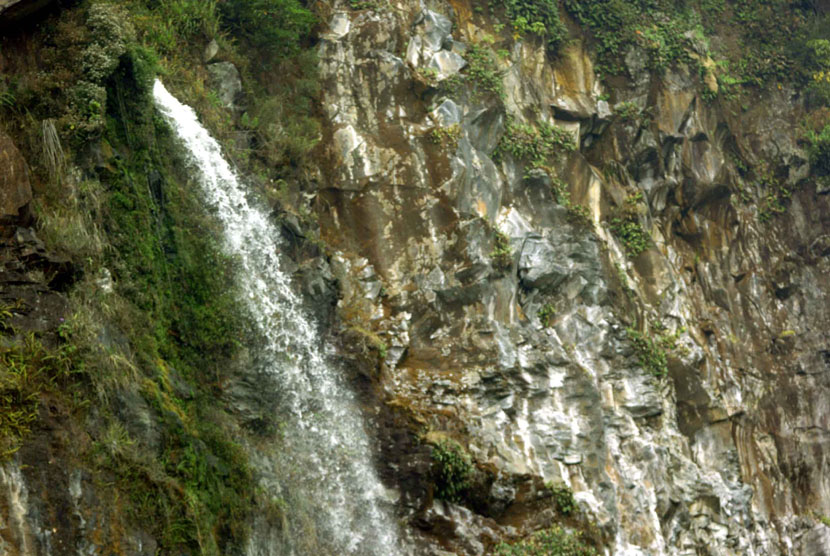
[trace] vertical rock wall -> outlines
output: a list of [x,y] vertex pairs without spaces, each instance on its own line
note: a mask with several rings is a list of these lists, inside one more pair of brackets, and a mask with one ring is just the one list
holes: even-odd
[[[745,109],[704,99],[703,91],[717,86],[683,65],[658,76],[645,70],[644,53],[633,50],[625,55],[628,77],[609,89],[597,80],[584,43],[578,37],[554,63],[539,40],[518,40],[496,58],[505,92],[503,100],[454,78],[469,62],[469,47],[507,36],[464,1],[396,2],[378,9],[351,10],[347,2],[337,3],[320,47],[327,140],[317,205],[325,239],[341,251],[343,288],[370,305],[363,317],[387,346],[380,375],[386,412],[422,436],[447,435],[463,443],[487,478],[458,505],[432,499],[423,448],[412,442],[406,454],[390,433],[382,450],[386,476],[402,490],[399,508],[414,539],[461,554],[484,554],[499,539],[525,534],[553,519],[540,494],[543,481],[565,481],[612,554],[818,554],[830,534],[813,516],[830,513],[827,459],[830,258],[830,198],[812,177],[797,135],[803,109],[796,91],[781,87]],[[555,124],[572,132],[579,148],[559,157],[550,173],[494,152],[510,121]],[[654,241],[632,259],[610,225],[623,209],[633,213]],[[665,378],[644,369],[629,328],[670,344]],[[783,214],[767,214],[764,203],[775,186],[793,192]],[[498,232],[510,239],[509,269],[497,264]],[[570,192],[570,203],[557,196],[550,174],[558,175]],[[572,203],[587,207],[587,221],[574,212]],[[538,316],[545,306],[556,309],[552,318]]]

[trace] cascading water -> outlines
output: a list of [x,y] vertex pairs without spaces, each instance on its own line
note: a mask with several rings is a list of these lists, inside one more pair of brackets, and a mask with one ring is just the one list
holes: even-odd
[[[157,79],[153,90],[156,105],[186,149],[189,163],[197,173],[207,202],[215,211],[224,228],[225,250],[239,259],[241,287],[258,331],[265,340],[257,350],[255,361],[276,378],[290,416],[284,435],[284,460],[278,463],[281,477],[292,492],[291,499],[302,499],[315,523],[310,534],[317,537],[317,543],[333,554],[391,556],[400,552],[395,526],[381,506],[383,490],[371,465],[369,443],[353,396],[335,369],[322,354],[321,338],[312,322],[301,308],[300,300],[292,290],[289,278],[280,269],[278,233],[263,210],[249,202],[239,179],[223,157],[219,145],[200,124],[193,110],[177,101]],[[296,554],[306,554],[296,543],[289,550]],[[292,510],[286,509],[290,521]]]

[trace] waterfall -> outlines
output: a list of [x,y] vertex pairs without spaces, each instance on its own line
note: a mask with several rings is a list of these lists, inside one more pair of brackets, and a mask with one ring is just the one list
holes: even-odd
[[[293,291],[290,278],[281,270],[279,233],[264,209],[249,201],[240,180],[223,156],[219,145],[200,124],[194,111],[176,100],[157,79],[153,91],[156,105],[186,150],[189,166],[197,176],[206,202],[215,212],[224,229],[224,249],[239,262],[238,281],[258,332],[264,340],[255,349],[255,361],[276,380],[267,381],[278,386],[285,405],[286,420],[278,467],[284,488],[291,491],[290,499],[302,500],[314,522],[312,534],[329,553],[380,556],[389,556],[400,553],[395,524],[382,508],[383,489],[372,466],[370,446],[354,396],[336,368],[325,358],[323,342],[314,323],[301,307],[301,300]],[[305,556],[306,552],[295,544],[286,549],[299,556]],[[285,509],[289,522],[293,507]]]

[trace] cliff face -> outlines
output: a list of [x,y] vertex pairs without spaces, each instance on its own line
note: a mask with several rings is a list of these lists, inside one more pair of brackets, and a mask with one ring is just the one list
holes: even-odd
[[[580,554],[830,554],[830,472],[827,459],[830,352],[830,156],[815,157],[808,130],[830,122],[805,91],[789,82],[775,52],[746,61],[775,68],[768,82],[735,82],[722,58],[735,39],[716,24],[705,35],[676,29],[666,11],[648,15],[626,43],[587,12],[603,2],[505,2],[505,7],[460,0],[316,3],[315,60],[296,46],[312,31],[310,11],[279,23],[296,35],[260,33],[252,1],[149,3],[136,0],[116,6],[103,2],[68,3],[7,35],[0,57],[0,547],[3,554],[152,553],[261,554],[364,554],[336,542],[317,505],[340,496],[339,516],[372,529],[364,499],[399,519],[402,555],[523,555],[522,541]],[[282,238],[280,264],[320,326],[302,348],[335,364],[358,396],[372,441],[314,449],[330,430],[316,422],[326,400],[302,400],[262,361],[264,334],[251,331],[248,305],[238,300],[239,264],[216,246],[223,227],[194,190],[195,171],[152,106],[148,85],[159,70],[174,93],[194,106],[259,199],[269,201]],[[386,489],[378,496],[360,483],[337,486],[338,472],[305,467],[340,460],[374,464]],[[694,2],[698,11],[737,17],[751,31],[753,2]],[[2,23],[14,23],[46,2],[0,2]],[[823,6],[762,2],[793,16]],[[299,407],[307,413],[316,437],[290,420]],[[274,358],[299,359],[290,340]],[[271,330],[289,310],[264,315]],[[526,17],[545,19],[541,37]],[[362,502],[341,498],[359,488]]]
[[[742,106],[718,96],[715,76],[685,63],[657,72],[646,69],[647,51],[632,47],[625,55],[624,78],[598,82],[584,39],[575,39],[552,61],[540,39],[512,40],[495,19],[462,1],[428,3],[394,2],[383,9],[333,12],[320,47],[327,135],[326,157],[317,204],[323,235],[366,278],[351,281],[355,292],[340,304],[363,300],[365,317],[387,346],[379,379],[388,411],[407,417],[425,440],[449,436],[465,447],[485,479],[454,504],[433,500],[413,469],[416,452],[401,455],[393,442],[381,448],[390,481],[402,485],[402,509],[416,532],[459,554],[482,554],[498,538],[527,532],[553,517],[541,483],[564,481],[614,554],[821,554],[829,531],[812,517],[830,512],[827,473],[829,196],[813,176],[798,140],[805,107],[798,90],[782,85]],[[573,135],[575,149],[560,140],[543,167],[504,139],[522,145],[522,124],[559,126]],[[482,44],[504,86],[488,90],[482,80]],[[694,54],[705,68],[712,62],[704,51]]]

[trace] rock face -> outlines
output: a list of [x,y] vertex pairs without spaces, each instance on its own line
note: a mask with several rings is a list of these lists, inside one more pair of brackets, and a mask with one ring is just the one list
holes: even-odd
[[238,69],[230,62],[218,62],[207,65],[207,69],[210,77],[212,87],[225,107],[231,109],[237,109],[237,102],[242,91],[242,85]]
[[28,16],[55,2],[52,0],[0,0],[0,26],[11,23],[20,19]]
[[[342,262],[378,278],[383,289],[365,287],[367,323],[389,347],[379,377],[390,418],[380,424],[385,477],[401,491],[399,510],[415,543],[460,554],[484,554],[497,539],[525,533],[544,525],[544,513],[521,498],[533,480],[566,482],[614,554],[762,554],[819,553],[827,538],[811,516],[830,513],[828,454],[830,237],[830,196],[820,195],[796,136],[803,107],[793,90],[779,90],[741,112],[701,98],[710,85],[683,65],[658,76],[644,70],[643,52],[626,55],[630,80],[611,91],[603,90],[584,47],[577,41],[553,64],[538,41],[524,40],[497,61],[505,90],[504,101],[462,87],[441,87],[441,81],[464,69],[466,48],[488,34],[466,1],[435,1],[428,10],[413,2],[392,2],[394,9],[351,11],[342,2],[320,47],[325,112],[331,144],[318,203],[324,238],[340,250]],[[432,500],[420,449],[384,427],[395,421],[451,436],[462,442],[492,485],[456,505]],[[514,120],[555,124],[573,132],[579,148],[559,158],[554,170],[588,217],[574,218],[572,205],[557,203],[550,177],[513,158],[493,155],[510,115]],[[654,241],[634,259],[612,231],[611,219],[634,206],[635,216]],[[653,338],[670,338],[665,378],[645,370],[631,328]],[[763,204],[771,186],[748,176],[744,168],[763,169],[793,194],[785,213],[771,216]],[[496,264],[497,230],[509,240],[508,263]],[[454,127],[457,139],[436,141],[433,129]],[[553,318],[538,317],[544,307],[556,309]],[[635,115],[622,115],[622,106],[636,106]]]

